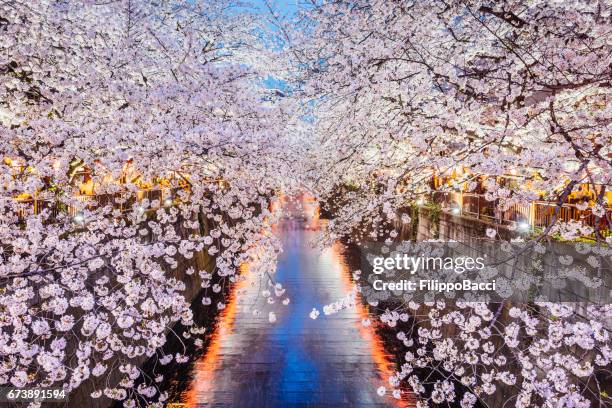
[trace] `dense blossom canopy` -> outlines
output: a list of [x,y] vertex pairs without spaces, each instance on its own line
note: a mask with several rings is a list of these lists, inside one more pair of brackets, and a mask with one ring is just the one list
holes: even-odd
[[[117,378],[115,383],[98,382],[101,391],[109,398],[127,399],[126,405],[159,399],[154,387],[141,381],[137,362],[157,354],[177,321],[189,327],[193,318],[182,279],[173,271],[203,252],[216,257],[211,270],[198,270],[200,284],[210,294],[233,281],[237,268],[257,245],[275,250],[275,244],[265,232],[269,221],[269,201],[276,189],[284,166],[271,163],[278,149],[283,113],[273,96],[257,88],[258,66],[267,53],[257,50],[256,21],[250,16],[231,12],[226,2],[161,2],[121,1],[111,2],[18,1],[1,3],[1,130],[3,166],[1,175],[0,266],[0,383],[21,387],[36,384],[74,389],[92,377]],[[159,355],[163,365],[176,356]],[[219,308],[206,294],[203,302]]]
[[[434,189],[472,191],[484,187],[484,196],[501,210],[542,198],[554,204],[555,210],[546,228],[534,232],[530,246],[559,235],[568,240],[592,234],[598,243],[582,254],[593,250],[592,267],[610,264],[609,240],[601,231],[610,229],[607,193],[612,177],[610,21],[612,8],[605,1],[411,1],[330,1],[312,7],[300,22],[304,29],[296,34],[291,54],[300,70],[301,91],[318,122],[310,152],[313,164],[304,180],[326,202],[333,201],[329,241],[364,228],[373,232],[356,240],[390,240],[399,234],[385,230],[385,221],[396,219],[397,209],[430,199]],[[388,326],[397,328],[397,337],[406,347],[405,360],[388,386],[396,396],[406,383],[419,399],[418,405],[457,403],[466,408],[485,400],[494,406],[503,402],[486,396],[499,395],[511,406],[605,406],[607,395],[603,390],[611,356],[609,332],[602,323],[611,316],[610,306],[537,302],[525,305],[440,302],[412,303],[385,310],[380,319]],[[590,227],[583,222],[561,222],[560,208],[579,184],[589,184],[596,195],[577,204],[596,219]],[[450,186],[433,186],[430,178],[461,170]],[[520,176],[522,182],[501,184],[498,175]],[[498,239],[495,229],[489,228],[486,239]],[[411,223],[408,213],[400,221]]]
[[[386,190],[383,194],[368,188],[350,198],[361,203],[358,210],[342,214],[337,223],[368,215],[383,203],[401,204],[427,193],[430,176],[461,167],[469,169],[469,177],[456,183],[469,182],[468,191],[475,189],[477,176],[512,174],[524,177],[525,183],[512,191],[491,179],[486,186],[490,201],[499,198],[504,207],[538,198],[536,191],[551,200],[563,199],[580,182],[608,186],[611,178],[610,87],[610,7],[603,2],[574,1],[570,2],[528,1],[517,0],[498,5],[494,2],[440,2],[337,1],[317,7],[305,22],[307,35],[294,52],[303,67],[304,94],[317,100],[318,140],[313,156],[326,158],[317,162],[313,177],[322,191],[328,193],[343,182],[361,187],[372,184],[373,179]],[[601,215],[606,191],[602,190],[592,209]]]
[[[213,295],[240,278],[239,267],[248,261],[264,284],[267,302],[289,304],[283,287],[272,278],[278,245],[270,229],[278,212],[272,204],[277,195],[305,188],[323,202],[337,200],[322,242],[332,242],[366,226],[375,232],[367,239],[390,241],[398,234],[376,228],[395,217],[399,208],[432,195],[431,178],[460,167],[466,169],[452,187],[475,191],[480,176],[519,175],[525,183],[509,186],[490,176],[483,192],[502,209],[542,197],[558,205],[552,223],[532,239],[536,242],[561,233],[567,240],[590,234],[596,238],[595,256],[611,257],[603,230],[612,228],[606,212],[607,187],[612,184],[611,37],[611,7],[606,1],[432,1],[342,0],[310,4],[290,23],[271,11],[267,27],[242,4],[223,1],[164,0],[156,2],[128,0],[104,1],[13,0],[0,2],[0,229],[0,385],[64,387],[70,391],[96,378],[93,395],[121,400],[127,406],[165,403],[154,383],[163,381],[162,371],[144,374],[139,368],[144,359],[157,358],[160,366],[188,360],[184,353],[165,354],[162,347],[170,336],[198,343],[204,328],[194,326],[182,269],[202,287],[204,306],[223,309]],[[379,392],[402,398],[408,387],[422,406],[455,402],[467,408],[501,388],[516,407],[605,405],[598,375],[611,366],[610,337],[604,322],[612,316],[610,306],[546,303],[523,305],[433,302],[424,304],[410,303],[382,313],[381,322],[397,329],[397,338],[406,348],[398,373]],[[592,201],[580,203],[596,217],[595,227],[557,221],[558,210],[579,184],[590,184],[597,193]],[[343,299],[324,308],[324,315],[336,313],[360,300],[358,286]],[[272,90],[262,81],[272,74],[286,81],[283,90]],[[215,260],[209,268],[194,269],[203,254]],[[187,328],[182,334],[172,331],[178,322]],[[430,380],[423,369],[437,373]]]

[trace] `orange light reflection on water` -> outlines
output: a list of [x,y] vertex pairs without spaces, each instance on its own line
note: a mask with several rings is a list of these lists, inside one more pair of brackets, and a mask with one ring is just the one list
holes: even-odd
[[[242,292],[249,284],[247,279],[240,279],[231,291],[228,303],[218,316],[218,323],[215,328],[205,354],[196,364],[205,369],[195,369],[195,376],[191,382],[191,386],[183,395],[183,407],[198,407],[199,395],[212,395],[214,384],[215,371],[219,363],[219,356],[223,341],[227,336],[233,332],[238,303],[238,294]],[[245,277],[248,273],[249,264],[243,264],[240,268],[240,276]]]
[[[381,374],[381,384],[375,387],[382,385],[389,389],[389,378],[395,374],[395,366],[391,359],[390,355],[386,353],[383,342],[379,335],[375,332],[374,321],[371,326],[366,327],[361,323],[365,319],[373,320],[360,299],[360,294],[357,295],[355,310],[359,316],[359,320],[356,324],[363,340],[368,344],[372,358],[378,370]],[[345,292],[350,292],[353,288],[354,284],[350,276],[350,272],[343,253],[343,245],[337,242],[329,249],[334,264],[339,270]],[[407,395],[403,394],[401,399],[396,399],[389,395],[386,399],[396,407],[412,407],[414,405]]]

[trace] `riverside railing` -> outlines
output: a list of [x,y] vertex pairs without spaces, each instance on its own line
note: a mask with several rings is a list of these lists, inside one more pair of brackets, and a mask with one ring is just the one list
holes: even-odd
[[604,217],[596,217],[590,209],[582,210],[575,204],[565,203],[558,208],[558,203],[540,200],[527,203],[514,203],[502,210],[498,206],[499,200],[490,201],[486,199],[484,194],[457,192],[434,192],[433,201],[456,215],[464,215],[485,220],[501,225],[514,225],[521,229],[544,228],[550,225],[555,218],[556,212],[556,220],[563,222],[578,221],[593,227],[599,222],[602,230],[607,229],[606,220],[612,219],[612,206],[608,206]]
[[158,203],[157,208],[171,204],[173,199],[181,188],[179,187],[151,189],[143,189],[128,193],[124,192],[86,195],[79,195],[75,196],[76,200],[82,202],[84,206],[67,205],[61,201],[35,197],[20,199],[15,199],[19,206],[19,218],[24,219],[30,214],[38,215],[46,209],[49,213],[49,218],[55,219],[62,213],[74,217],[83,209],[92,209],[101,208],[109,205],[123,213],[132,209],[133,205],[146,199],[152,202],[157,199]]

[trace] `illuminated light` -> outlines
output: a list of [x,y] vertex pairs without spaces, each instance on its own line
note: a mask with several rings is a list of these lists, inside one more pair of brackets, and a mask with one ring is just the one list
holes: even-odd
[[84,215],[81,213],[77,213],[74,217],[74,221],[77,223],[83,223],[84,221]]
[[164,201],[164,205],[167,206],[168,206],[172,205],[173,201],[171,198],[166,198]]
[[94,193],[94,184],[92,180],[89,180],[85,182],[79,184],[79,190],[82,195],[93,195]]
[[451,210],[451,211],[453,215],[459,215],[460,213],[460,209],[456,207]]
[[530,224],[526,222],[520,222],[518,226],[519,230],[522,231],[528,231],[530,228]]
[[419,198],[416,202],[416,203],[418,206],[422,206],[425,202],[423,198]]
[[0,124],[1,124],[8,127],[13,121],[14,116],[8,111],[3,109],[0,109]]

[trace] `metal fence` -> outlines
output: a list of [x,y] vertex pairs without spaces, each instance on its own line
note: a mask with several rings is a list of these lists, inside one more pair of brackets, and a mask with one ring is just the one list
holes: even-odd
[[[579,210],[575,204],[564,204],[560,207],[555,203],[542,201],[538,201],[533,204],[535,204],[535,212],[533,222],[533,226],[538,227],[545,227],[551,224],[555,218],[555,213],[557,213],[556,218],[558,221],[568,222],[572,220],[577,221],[582,221],[584,224],[595,227],[598,221],[596,216],[589,210]],[[606,223],[606,218],[610,219],[612,215],[612,207],[608,207],[606,210],[606,216],[601,218],[599,227],[603,229],[607,228]]]
[[37,215],[41,213],[45,210],[49,213],[48,219],[56,219],[62,214],[66,214],[74,217],[83,209],[93,210],[111,205],[112,208],[123,212],[131,210],[135,204],[147,199],[151,202],[157,199],[158,203],[157,208],[161,207],[168,204],[165,200],[174,198],[180,189],[180,187],[172,188],[150,189],[126,193],[116,193],[85,195],[78,195],[74,198],[83,205],[67,205],[59,200],[41,199],[37,198],[17,199],[18,211],[19,218],[23,219],[32,214]]
[[555,219],[562,222],[579,221],[594,228],[599,221],[601,230],[608,228],[606,220],[612,219],[612,206],[607,207],[605,217],[597,218],[590,209],[581,210],[574,204],[566,203],[559,207],[556,202],[540,201],[535,201],[528,203],[514,203],[501,210],[498,205],[500,200],[488,201],[483,194],[455,192],[433,192],[433,202],[455,213],[486,220],[502,225],[525,225],[531,228],[544,228],[550,225]]

